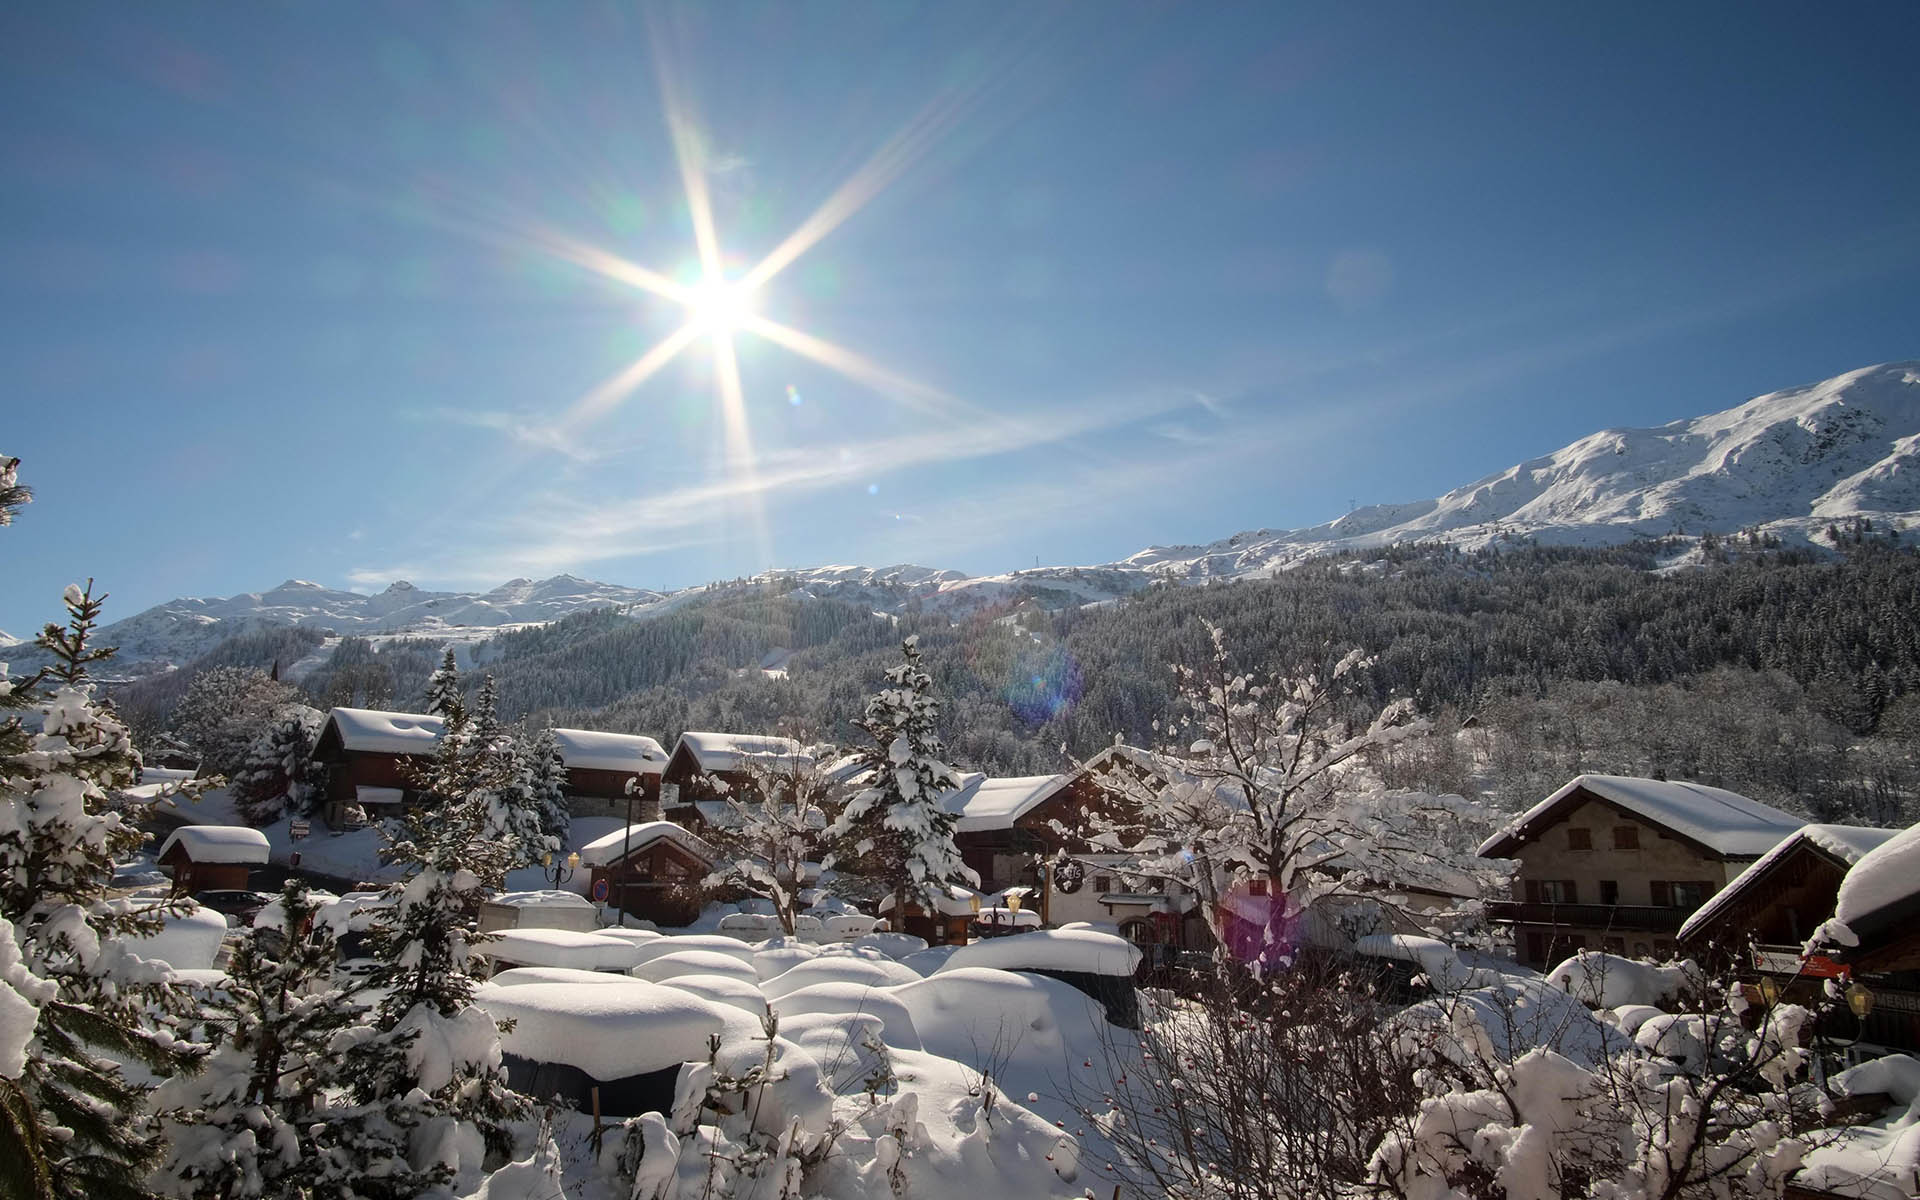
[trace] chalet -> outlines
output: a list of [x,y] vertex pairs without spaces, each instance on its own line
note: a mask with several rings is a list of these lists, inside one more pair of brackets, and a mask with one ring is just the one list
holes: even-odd
[[1859,1040],[1913,1051],[1920,1043],[1920,824],[1899,832],[1865,854],[1847,872],[1834,901],[1834,924],[1822,931],[1832,956],[1843,964],[1856,985],[1846,989],[1848,1005],[1860,1019]]
[[368,820],[397,815],[418,795],[412,784],[412,770],[432,754],[444,730],[444,720],[439,716],[337,707],[330,711],[315,743],[314,760],[327,766],[327,781],[323,814],[328,825],[338,830],[350,823],[349,812],[356,807]]
[[1481,857],[1518,860],[1511,900],[1489,904],[1489,917],[1512,926],[1518,958],[1529,965],[1546,966],[1584,947],[1643,958],[1673,954],[1681,925],[1739,873],[1802,826],[1800,819],[1732,792],[1695,783],[1585,774],[1570,781],[1480,846]]
[[[316,742],[315,759],[329,767],[324,817],[336,829],[347,823],[347,809],[356,805],[370,820],[395,815],[417,797],[412,776],[433,753],[444,730],[444,719],[433,715],[344,708],[331,710]],[[647,736],[574,729],[552,730],[567,776],[566,790],[570,810],[577,816],[624,816],[631,812],[657,815],[661,773],[668,758],[658,742]],[[630,797],[626,785],[636,777],[641,783]]]
[[1078,833],[1086,814],[1124,803],[1125,788],[1118,771],[1142,780],[1159,772],[1150,756],[1131,747],[1115,746],[1070,772],[1044,776],[1006,777],[967,776],[945,803],[958,818],[954,841],[989,892],[1024,886],[1036,893],[1030,901],[1048,925],[1085,921],[1118,923],[1123,935],[1140,945],[1203,946],[1208,940],[1190,897],[1157,889],[1133,890],[1125,880],[1134,855],[1103,852]]
[[[642,821],[659,819],[662,775],[669,757],[656,739],[646,736],[574,729],[556,728],[552,731],[566,769],[568,806],[574,816],[636,817]],[[630,780],[639,780],[634,792],[627,791]]]
[[661,820],[625,826],[579,849],[580,863],[591,868],[590,895],[631,916],[665,926],[684,926],[699,915],[705,896],[704,880],[716,862],[717,852],[699,837],[675,822]]
[[267,837],[259,830],[242,826],[187,825],[174,830],[162,845],[157,860],[159,866],[172,872],[174,895],[191,895],[217,890],[244,890],[248,887],[251,868],[268,863],[270,849]]
[[[1875,1003],[1846,1034],[1876,1045],[1907,1050],[1920,1049],[1920,953],[1903,970],[1897,957],[1884,955],[1891,939],[1876,935],[1875,920],[1859,921],[1869,935],[1856,946],[1822,945],[1809,954],[1806,947],[1835,913],[1838,894],[1852,868],[1900,833],[1891,829],[1815,824],[1801,828],[1746,869],[1687,920],[1678,935],[1683,952],[1714,969],[1729,969],[1756,987],[1764,981],[1785,1000],[1818,1007],[1826,980],[1854,981],[1868,987]],[[1912,927],[1909,916],[1877,922],[1887,933]]]
[[661,815],[692,828],[721,823],[726,807],[723,796],[751,794],[755,787],[750,771],[756,764],[776,769],[809,768],[815,764],[795,739],[775,736],[689,731],[681,734],[661,773],[658,794]]

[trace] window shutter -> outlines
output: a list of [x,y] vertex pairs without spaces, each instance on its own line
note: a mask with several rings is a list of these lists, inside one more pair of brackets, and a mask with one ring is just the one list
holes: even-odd
[[1652,881],[1651,886],[1651,898],[1654,906],[1671,906],[1671,888],[1669,883],[1665,881]]

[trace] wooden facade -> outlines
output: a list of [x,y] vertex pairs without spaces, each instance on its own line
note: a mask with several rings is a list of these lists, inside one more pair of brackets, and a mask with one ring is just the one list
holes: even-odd
[[686,926],[697,917],[705,901],[703,881],[714,864],[672,839],[663,837],[636,844],[630,853],[607,864],[592,867],[589,895],[599,896],[602,883],[606,886],[606,904],[631,916],[665,927]]
[[223,862],[196,863],[184,843],[174,843],[158,861],[158,866],[172,872],[172,890],[175,895],[196,895],[202,892],[220,890],[243,890],[248,889],[252,867],[248,864]]
[[[351,749],[343,745],[338,727],[329,721],[314,749],[314,760],[326,765],[327,775],[323,816],[329,826],[338,830],[347,824],[346,813],[349,806],[360,805],[370,820],[398,815],[403,807],[417,798],[418,792],[412,785],[412,773],[424,765],[427,756]],[[397,792],[392,802],[372,797]],[[364,800],[362,789],[369,789]]]

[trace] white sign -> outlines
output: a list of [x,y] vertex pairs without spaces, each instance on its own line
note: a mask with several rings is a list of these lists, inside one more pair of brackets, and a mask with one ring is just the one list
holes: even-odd
[[290,837],[296,840],[307,838],[310,834],[310,822],[304,819],[296,819],[290,822],[289,829]]

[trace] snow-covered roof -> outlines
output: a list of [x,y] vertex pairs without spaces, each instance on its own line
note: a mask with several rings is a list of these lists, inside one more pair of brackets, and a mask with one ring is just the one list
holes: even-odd
[[732,771],[740,769],[743,760],[751,758],[778,758],[782,766],[790,765],[811,766],[813,761],[796,740],[777,736],[694,731],[682,732],[676,750],[682,745],[689,750],[702,771]]
[[1860,934],[1863,927],[1870,927],[1897,905],[1920,898],[1920,824],[1896,833],[1854,862],[1841,884],[1836,899],[1834,918]]
[[701,839],[676,823],[662,820],[639,823],[617,829],[589,843],[578,851],[582,863],[589,866],[604,866],[612,864],[629,852],[637,852],[664,838],[706,862],[714,862],[716,855],[714,849]]
[[1809,824],[1799,829],[1745,869],[1690,916],[1678,932],[1678,938],[1684,941],[1699,933],[1739,896],[1757,884],[1773,866],[1800,845],[1811,845],[1827,853],[1849,867],[1857,863],[1868,853],[1896,835],[1900,831],[1881,828],[1823,824]]
[[1011,828],[1018,820],[1069,783],[1072,777],[1063,773],[1043,776],[1003,777],[965,776],[961,787],[942,798],[947,811],[956,813],[959,818],[954,831],[963,833]]
[[556,728],[552,732],[566,767],[587,770],[604,770],[657,775],[664,770],[668,755],[657,740],[643,735]]
[[355,801],[362,805],[397,805],[403,803],[405,794],[403,788],[361,784],[355,787]]
[[163,860],[174,846],[179,845],[194,863],[263,864],[268,862],[270,849],[266,835],[260,830],[242,826],[188,825],[174,830],[160,848],[158,858]]
[[397,754],[430,754],[444,731],[444,719],[435,715],[336,707],[328,713],[327,722],[337,730],[343,748],[352,751]]
[[1536,836],[1554,810],[1580,790],[1608,801],[1651,823],[1728,858],[1753,858],[1764,854],[1803,825],[1803,819],[1729,791],[1688,782],[1602,775],[1579,775],[1487,840],[1477,851],[1482,857],[1506,857]]

